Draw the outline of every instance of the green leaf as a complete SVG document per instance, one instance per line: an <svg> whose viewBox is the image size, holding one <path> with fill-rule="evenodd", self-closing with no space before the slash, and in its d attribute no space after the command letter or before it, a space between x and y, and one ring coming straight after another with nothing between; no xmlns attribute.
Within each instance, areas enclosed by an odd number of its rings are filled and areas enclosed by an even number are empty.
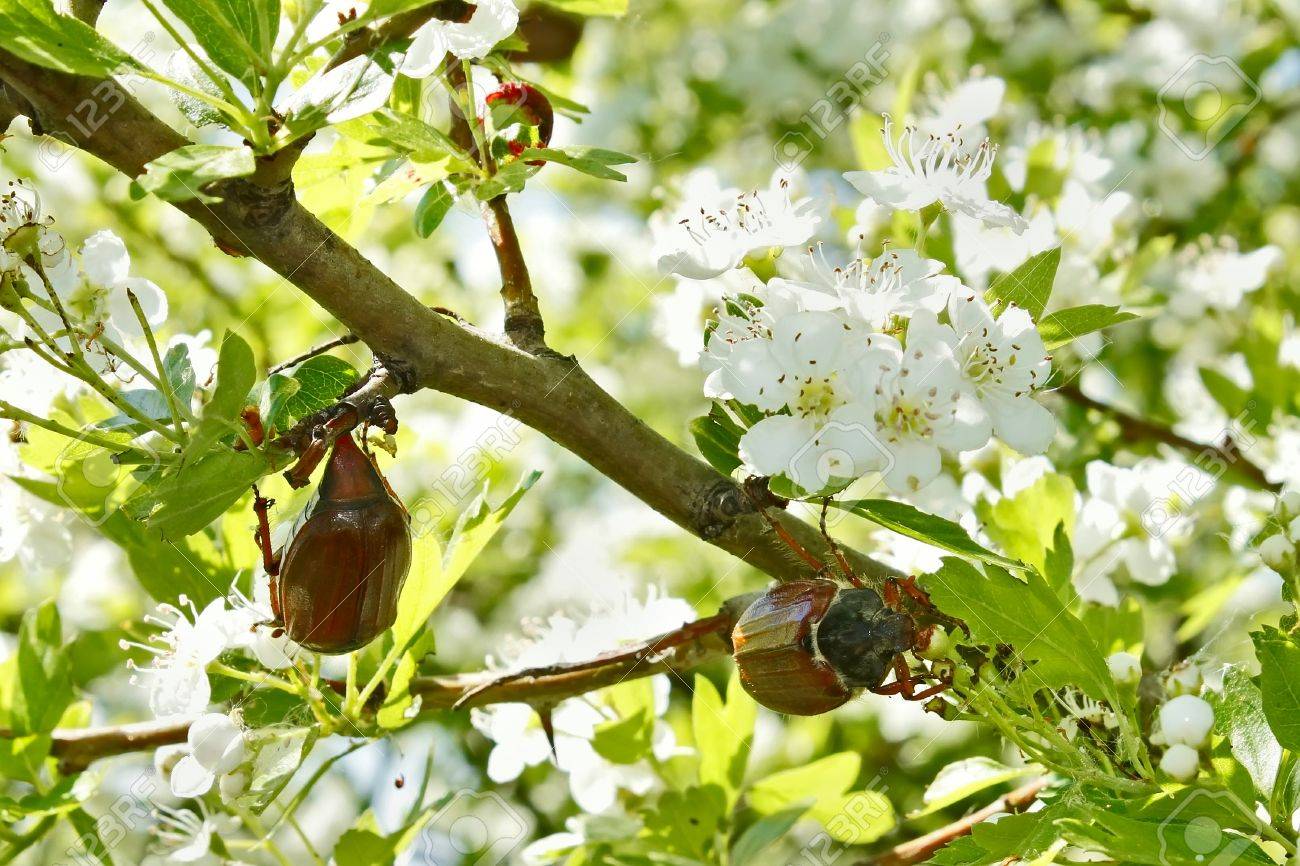
<svg viewBox="0 0 1300 866"><path fill-rule="evenodd" d="M1142 606L1135 598L1127 596L1116 606L1089 603L1082 606L1079 616L1104 656L1122 651L1140 657L1143 651L1145 628Z"/></svg>
<svg viewBox="0 0 1300 866"><path fill-rule="evenodd" d="M691 720L696 751L700 758L699 779L702 784L719 786L725 793L729 805L734 805L744 779L757 715L757 705L743 689L734 671L728 685L725 703L711 681L699 674L695 675Z"/></svg>
<svg viewBox="0 0 1300 866"><path fill-rule="evenodd" d="M104 866L113 866L114 862L99 832L96 820L83 810L78 808L69 812L68 817L77 835L77 842L75 850L77 854L76 861L84 864L92 860Z"/></svg>
<svg viewBox="0 0 1300 866"><path fill-rule="evenodd" d="M730 862L737 864L746 864L754 862L757 857L772 844L786 835L807 811L808 806L796 806L761 818L746 829L731 848Z"/></svg>
<svg viewBox="0 0 1300 866"><path fill-rule="evenodd" d="M627 181L627 176L609 166L637 162L635 157L615 151L595 147L572 146L565 148L527 148L519 157L520 161L542 160L562 164L588 175L601 179L620 181Z"/></svg>
<svg viewBox="0 0 1300 866"><path fill-rule="evenodd" d="M626 14L628 9L628 0L542 0L546 4L572 14L587 16L622 16Z"/></svg>
<svg viewBox="0 0 1300 866"><path fill-rule="evenodd" d="M680 790L669 790L660 796L652 811L643 811L642 815L654 850L660 854L680 856L661 857L664 864L679 864L683 866L718 862L711 854L715 841L727 815L723 792L715 785L693 786ZM691 859L684 863L680 860L683 856Z"/></svg>
<svg viewBox="0 0 1300 866"><path fill-rule="evenodd" d="M805 765L775 773L754 784L746 795L750 805L761 814L773 814L784 809L812 801L810 816L821 822L831 837L840 843L852 845L868 844L896 826L896 816L888 798L880 792L867 790L850 791L861 769L861 756L851 752L840 752Z"/></svg>
<svg viewBox="0 0 1300 866"><path fill-rule="evenodd" d="M939 609L966 622L975 644L1008 644L1015 648L1018 658L1031 665L1023 676L1030 677L1041 688L1057 688L1073 684L1095 699L1119 705L1109 670L1096 644L1083 624L1067 610L1062 600L1036 571L1027 571L1023 581L997 566L986 566L987 578L970 564L949 556L938 571L921 577L921 582Z"/></svg>
<svg viewBox="0 0 1300 866"><path fill-rule="evenodd" d="M1002 308L1013 304L1027 311L1033 319L1039 320L1050 298L1056 273L1060 262L1061 252L1059 246L1032 256L1012 271L996 278L988 288L985 296L992 302L996 301Z"/></svg>
<svg viewBox="0 0 1300 866"><path fill-rule="evenodd" d="M1221 824L1218 815L1205 821L1197 810L1203 804L1212 806L1219 801L1212 792L1186 790L1177 800L1186 806L1185 811L1173 811L1159 820L1128 816L1105 808L1087 808L1083 817L1062 819L1058 824L1065 838L1085 849L1097 850L1120 862L1153 866L1204 866L1208 863L1230 863L1236 866L1266 866L1273 862L1251 838L1232 831L1232 826Z"/></svg>
<svg viewBox="0 0 1300 866"><path fill-rule="evenodd" d="M1061 310L1044 317L1038 324L1038 329L1047 350L1053 350L1069 343L1081 336L1121 323L1138 318L1137 314L1121 311L1119 307L1097 304L1090 304Z"/></svg>
<svg viewBox="0 0 1300 866"><path fill-rule="evenodd" d="M10 725L16 734L23 735L48 732L55 727L74 696L69 662L63 648L64 644L60 617L53 601L48 601L28 611L23 617L19 632L16 656L17 666L17 686L12 697Z"/></svg>
<svg viewBox="0 0 1300 866"><path fill-rule="evenodd" d="M248 147L197 144L182 147L147 163L144 172L136 178L136 183L143 192L152 193L162 200L176 202L194 199L207 203L221 201L220 197L204 192L203 188L208 184L225 179L251 175L255 169L254 154Z"/></svg>
<svg viewBox="0 0 1300 866"><path fill-rule="evenodd" d="M447 184L438 182L431 185L421 198L415 210L414 223L417 235L425 239L434 233L454 203L454 196Z"/></svg>
<svg viewBox="0 0 1300 866"><path fill-rule="evenodd" d="M1009 767L989 758L980 756L953 762L942 768L923 794L923 808L910 814L908 818L915 818L941 811L981 791L1028 775L1042 772L1041 768L1034 766Z"/></svg>
<svg viewBox="0 0 1300 866"><path fill-rule="evenodd" d="M280 0L163 0L168 9L190 29L196 40L214 64L248 86L256 80L256 66L266 66L276 39L280 17Z"/></svg>
<svg viewBox="0 0 1300 866"><path fill-rule="evenodd" d="M861 770L861 758L857 753L845 751L833 754L804 765L776 772L753 784L747 792L747 800L752 808L762 814L772 814L797 803L809 800L815 801L847 792L855 782Z"/></svg>
<svg viewBox="0 0 1300 866"><path fill-rule="evenodd" d="M385 110L375 114L365 125L370 135L364 139L367 144L395 149L410 155L422 162L430 162L458 152L458 147L445 133L416 117L389 110Z"/></svg>
<svg viewBox="0 0 1300 866"><path fill-rule="evenodd" d="M492 538L521 499L535 484L541 476L541 472L533 471L527 474L506 500L494 509L487 504L485 496L481 496L460 516L443 558L443 574L453 584L458 581Z"/></svg>
<svg viewBox="0 0 1300 866"><path fill-rule="evenodd" d="M389 688L389 696L381 710L380 722L384 727L397 728L409 723L407 712L414 701L407 688L422 656L432 649L432 640L426 630L428 619L495 535L519 501L541 476L539 472L527 474L509 497L493 510L482 496L478 497L461 516L444 553L438 541L433 523L416 524L413 536L412 564L399 599L397 618L392 626L393 646L388 657L396 666Z"/></svg>
<svg viewBox="0 0 1300 866"><path fill-rule="evenodd" d="M264 421L268 428L280 431L286 430L299 420L338 401L346 390L356 382L359 374L348 361L329 355L320 355L309 359L297 366L291 376L276 374L269 377L265 404Z"/></svg>
<svg viewBox="0 0 1300 866"><path fill-rule="evenodd" d="M1300 749L1300 647L1293 638L1274 628L1267 627L1252 633L1257 657L1261 665L1260 684L1263 712L1274 735L1282 747L1294 751Z"/></svg>
<svg viewBox="0 0 1300 866"><path fill-rule="evenodd" d="M1023 862L1037 865L1046 862L1039 859L1061 836L1053 821L1075 814L1078 810L1058 799L1040 812L1005 816L996 821L983 821L974 826L970 835L956 840L943 848L932 858L926 862L932 866L997 866L1009 862Z"/></svg>
<svg viewBox="0 0 1300 866"><path fill-rule="evenodd" d="M6 50L31 63L67 73L98 76L106 76L135 67L134 61L123 51L97 33L93 28L76 18L58 13L50 0L0 0L0 42Z"/></svg>
<svg viewBox="0 0 1300 866"><path fill-rule="evenodd" d="M702 416L693 420L690 425L690 429L701 455L716 469L724 474L729 475L743 464L738 455L739 441L744 432L743 428L732 419L720 405L714 403L708 415Z"/></svg>
<svg viewBox="0 0 1300 866"><path fill-rule="evenodd" d="M259 452L223 450L210 453L193 462L180 466L175 474L167 476L154 492L161 505L148 517L148 525L168 537L186 536L202 530L226 511L246 493L254 482L278 468Z"/></svg>
<svg viewBox="0 0 1300 866"><path fill-rule="evenodd" d="M369 56L363 55L352 59L336 67L326 69L311 78L277 109L285 118L285 124L292 138L298 138L328 125L343 123L371 113L383 107L392 88L394 78Z"/></svg>
<svg viewBox="0 0 1300 866"><path fill-rule="evenodd" d="M595 728L591 746L598 754L615 764L633 764L650 755L655 719L653 687L649 679L621 682L607 690L602 696L617 714L618 718L599 723Z"/></svg>
<svg viewBox="0 0 1300 866"><path fill-rule="evenodd" d="M1268 801L1272 796L1282 759L1282 748L1270 728L1264 712L1261 690L1239 666L1229 666L1224 673L1222 694L1215 702L1215 730L1227 738L1233 755L1247 772L1264 800Z"/></svg>
<svg viewBox="0 0 1300 866"><path fill-rule="evenodd" d="M238 798L238 804L259 813L274 800L293 777L313 747L318 737L317 728L298 728L270 727L258 735L250 745L255 751L249 772L250 780L248 790Z"/></svg>
<svg viewBox="0 0 1300 866"><path fill-rule="evenodd" d="M961 526L944 518L924 512L908 504L885 499L871 499L851 501L830 501L833 506L848 511L907 537L927 543L948 551L989 563L1011 568L1024 568L1022 564L992 552L973 540Z"/></svg>
<svg viewBox="0 0 1300 866"><path fill-rule="evenodd" d="M1211 395L1232 419L1245 416L1252 424L1264 428L1271 422L1273 407L1268 401L1239 386L1220 371L1207 367L1202 367L1199 371L1202 382Z"/></svg>
<svg viewBox="0 0 1300 866"><path fill-rule="evenodd" d="M1066 475L1046 474L1028 487L1009 497L1004 497L995 503L981 502L977 509L989 537L1011 556L1031 565L1042 573L1045 569L1048 550L1052 549L1057 527L1064 524L1067 535L1073 533L1076 491L1074 484Z"/></svg>
<svg viewBox="0 0 1300 866"><path fill-rule="evenodd" d="M252 350L245 341L233 332L228 331L223 338L216 370L216 384L211 397L203 408L201 419L192 434L184 456L185 463L203 457L220 438L235 431L240 423L239 414L247 404L248 395L256 380L256 368Z"/></svg>

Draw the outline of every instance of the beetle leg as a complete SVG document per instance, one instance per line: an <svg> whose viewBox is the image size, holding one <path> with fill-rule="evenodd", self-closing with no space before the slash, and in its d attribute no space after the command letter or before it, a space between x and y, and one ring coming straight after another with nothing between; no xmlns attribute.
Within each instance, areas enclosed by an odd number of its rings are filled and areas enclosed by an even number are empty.
<svg viewBox="0 0 1300 866"><path fill-rule="evenodd" d="M278 576L280 565L280 557L272 549L271 534L269 520L269 510L275 501L261 496L258 486L253 485L254 499L253 508L258 520L258 527L255 533L255 538L261 550L264 568L274 584L274 578ZM272 598L276 597L273 585Z"/></svg>
<svg viewBox="0 0 1300 866"><path fill-rule="evenodd" d="M758 500L748 483L742 485L742 489L758 513L786 546L790 548L794 553L818 575L824 574L828 567L795 539L783 525L769 514L765 503Z"/></svg>
<svg viewBox="0 0 1300 866"><path fill-rule="evenodd" d="M874 693L884 695L900 694L905 700L914 701L925 700L950 688L952 684L950 677L939 676L937 684L917 690L918 684L929 675L914 675L908 667L904 658L900 655L895 657L893 664L895 677L894 681L870 690Z"/></svg>
<svg viewBox="0 0 1300 866"><path fill-rule="evenodd" d="M820 532L827 543L835 558L844 577L856 588L864 588L865 584L855 573L838 544L828 532L826 521L831 497L823 497L819 522Z"/></svg>
<svg viewBox="0 0 1300 866"><path fill-rule="evenodd" d="M283 474L290 486L296 489L303 487L308 483L311 474L325 456L327 451L327 442L323 436L314 436L293 467Z"/></svg>

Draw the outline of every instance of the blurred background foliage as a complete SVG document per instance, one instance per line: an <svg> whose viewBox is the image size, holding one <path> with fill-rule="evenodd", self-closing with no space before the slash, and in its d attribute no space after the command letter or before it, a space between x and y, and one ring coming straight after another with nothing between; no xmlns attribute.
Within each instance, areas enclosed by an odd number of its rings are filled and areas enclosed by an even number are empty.
<svg viewBox="0 0 1300 866"><path fill-rule="evenodd" d="M554 141L609 147L638 156L624 185L548 169L511 202L554 348L576 355L599 382L663 435L690 450L689 420L707 411L699 372L664 337L700 329L714 299L693 297L653 269L647 218L702 166L741 188L763 187L778 164L777 143L792 134L811 147L799 166L800 182L825 202L824 239L844 244L859 200L839 175L872 164L880 114L916 94L943 93L978 69L1007 81L1001 110L987 125L993 140L1025 149L1044 124L1096 142L1115 162L1106 184L1135 197L1100 276L1113 284L1107 295L1151 313L1058 363L1098 395L1173 425L1195 422L1168 372L1192 341L1206 344L1197 365L1249 368L1256 385L1271 371L1282 381L1254 457L1280 480L1297 478L1295 369L1277 362L1300 306L1294 278L1300 270L1300 8L1285 2L860 2L856 0L635 0L626 18L586 20L573 58L529 70L539 81L591 108L583 123L559 122ZM521 623L562 611L595 614L653 586L709 614L726 597L765 586L765 576L682 532L541 435L481 408L428 392L399 399L398 459L387 464L388 477L416 516L440 520L444 533L483 484L500 496L531 468L545 475L436 616L433 671L475 670L521 632ZM162 335L239 333L251 344L262 369L342 333L338 324L262 265L219 252L201 229L156 199L132 200L127 179L81 155L44 148L20 133L3 140L5 173L31 179L72 247L105 226L124 237L138 272L165 288L171 305ZM22 511L6 502L0 534L0 649L8 650L23 612L52 596L74 629L75 680L93 692L95 723L138 719L141 697L128 687L117 640L151 605L120 550L70 513ZM295 178L305 203L424 303L450 308L487 329L500 326L497 268L478 215L469 203L457 206L433 237L418 238L412 223L413 196L381 202L372 165L351 140L322 134L306 153ZM941 767L958 757L1005 757L998 737L967 723L947 723L899 700L867 696L823 717L787 719L761 712L751 773L754 777L847 750L863 756L858 787L875 783L906 814ZM1260 525L1272 498L1225 483L1198 505L1197 532L1181 549L1174 579L1142 590L1150 656L1160 665L1197 651L1216 617L1268 617L1277 582L1257 575L1228 535ZM338 835L366 808L390 816L408 796L393 780L419 777L430 748L444 786L480 783L491 744L460 713L430 718L388 743L371 744L339 764L301 814L322 840ZM1263 97L1204 160L1186 160L1159 133L1160 87L1181 62L1182 50L1232 57ZM1283 251L1282 263L1249 302L1186 319L1160 311L1177 286L1148 279L1171 254L1205 235L1234 237L1243 251L1273 243ZM1158 450L1061 403L1062 433L1050 456L1083 490L1089 460L1127 461ZM561 777L544 763L499 789L531 817L535 837L557 832L577 810ZM836 128L817 135L818 103L878 41L885 56L885 76L831 115ZM171 48L133 0L111 0L100 29L125 46L149 31L160 57ZM246 506L227 517L223 529L235 568L253 568L252 513ZM919 835L959 815L960 807L904 822L894 839ZM843 522L835 533L868 551L881 541L863 524ZM137 94L179 126L184 123L160 91L141 83ZM970 466L999 487L1004 455L991 453ZM1217 658L1240 658L1245 631L1215 628L1235 644L1212 647ZM689 740L689 700L676 700L666 718ZM801 825L774 857L792 856L817 827ZM112 775L148 764L143 755L95 768ZM364 346L335 351L361 370L370 363ZM59 862L54 837L24 862ZM1152 269L1122 275L1138 251L1147 251ZM720 663L705 672L720 687L730 674ZM1089 300L1100 288L1080 284L1072 296ZM272 491L290 513L288 488ZM1195 136L1194 117L1173 121Z"/></svg>

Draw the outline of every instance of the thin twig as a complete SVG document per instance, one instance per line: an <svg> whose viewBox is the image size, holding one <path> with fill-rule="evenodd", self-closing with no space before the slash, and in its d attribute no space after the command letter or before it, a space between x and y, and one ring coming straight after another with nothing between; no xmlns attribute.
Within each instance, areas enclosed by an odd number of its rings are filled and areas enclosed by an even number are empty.
<svg viewBox="0 0 1300 866"><path fill-rule="evenodd" d="M731 654L730 633L736 619L754 598L752 593L729 599L717 615L688 624L637 647L581 662L562 664L503 677L500 671L483 671L461 675L417 677L410 682L409 693L419 698L422 712L480 707L498 703L549 704L632 679L643 678L671 670L680 671ZM78 772L100 758L185 742L192 719L80 729L58 729L52 732L51 755L59 759L62 773ZM0 730L0 738L12 737L13 733Z"/></svg>
<svg viewBox="0 0 1300 866"><path fill-rule="evenodd" d="M970 833L976 825L1001 812L1025 808L1034 801L1050 781L1047 777L1040 777L998 798L983 808L928 834L898 845L879 856L863 861L863 866L907 866L927 859L941 848Z"/></svg>
<svg viewBox="0 0 1300 866"><path fill-rule="evenodd" d="M268 374L275 374L339 347L359 342L359 337L350 333L343 336L316 346L294 357L275 365L269 369Z"/></svg>
<svg viewBox="0 0 1300 866"><path fill-rule="evenodd" d="M1276 493L1283 487L1280 483L1270 481L1262 468L1245 457L1229 433L1225 431L1223 444L1209 444L1197 442L1177 433L1167 426L1135 415L1087 396L1072 382L1056 388L1055 393L1075 404L1110 416L1119 424L1123 437L1129 442L1152 441L1169 445L1194 456L1209 453L1258 487Z"/></svg>

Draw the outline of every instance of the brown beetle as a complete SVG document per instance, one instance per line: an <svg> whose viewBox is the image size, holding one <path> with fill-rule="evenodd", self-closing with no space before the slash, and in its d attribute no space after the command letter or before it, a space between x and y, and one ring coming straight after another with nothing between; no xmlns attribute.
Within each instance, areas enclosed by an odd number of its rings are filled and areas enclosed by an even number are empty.
<svg viewBox="0 0 1300 866"><path fill-rule="evenodd" d="M846 703L863 688L879 694L900 694L908 700L926 700L951 686L950 678L928 672L913 674L903 653L926 650L938 625L966 626L936 610L929 597L911 578L885 580L883 597L860 580L826 529L827 503L823 502L821 531L848 586L827 578L832 569L807 550L766 510L769 503L785 504L767 490L765 479L749 479L741 488L777 536L814 571L817 577L778 584L753 601L736 622L732 632L733 655L743 687L759 703L778 712L795 715L820 715ZM939 679L936 684L918 688L919 681L929 678ZM893 681L884 682L892 670Z"/></svg>
<svg viewBox="0 0 1300 866"><path fill-rule="evenodd" d="M743 687L757 702L775 711L795 715L818 715L847 703L859 689L885 694L901 693L910 700L926 699L948 687L946 682L920 689L901 654L927 645L932 628L920 628L913 617L885 602L874 590L864 587L845 587L831 580L818 578L780 583L753 602L736 623L732 635L734 657ZM901 583L885 593L901 601ZM896 679L887 685L882 684L892 669Z"/></svg>
<svg viewBox="0 0 1300 866"><path fill-rule="evenodd" d="M259 518L258 537L271 583L271 603L277 619L293 641L308 649L327 654L342 654L365 646L394 624L397 602L411 563L412 544L409 515L367 454L362 452L349 432L343 432L335 439L315 499L304 511L280 555L271 555L268 510L272 502L256 494L255 505Z"/></svg>

